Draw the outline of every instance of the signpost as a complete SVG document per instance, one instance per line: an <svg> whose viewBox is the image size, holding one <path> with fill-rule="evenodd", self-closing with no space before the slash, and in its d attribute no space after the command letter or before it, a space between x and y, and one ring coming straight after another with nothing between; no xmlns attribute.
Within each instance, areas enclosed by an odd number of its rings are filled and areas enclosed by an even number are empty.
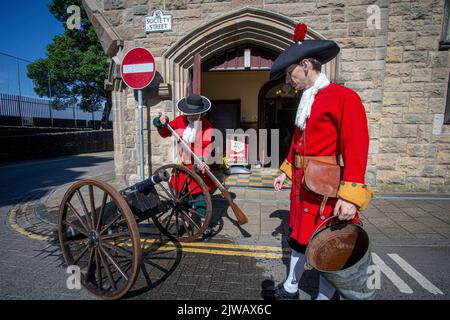
<svg viewBox="0 0 450 320"><path fill-rule="evenodd" d="M130 50L124 56L121 67L121 72L122 78L126 85L131 88L138 91L138 111L139 133L139 145L140 167L140 177L141 181L144 180L144 155L143 132L143 108L142 89L148 86L154 78L156 72L155 69L155 60L150 51L144 48L139 47Z"/></svg>

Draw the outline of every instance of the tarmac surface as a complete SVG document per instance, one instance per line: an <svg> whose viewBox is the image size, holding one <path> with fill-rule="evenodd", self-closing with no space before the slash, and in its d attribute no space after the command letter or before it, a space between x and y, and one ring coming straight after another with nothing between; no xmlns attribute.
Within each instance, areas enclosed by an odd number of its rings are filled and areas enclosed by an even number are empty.
<svg viewBox="0 0 450 320"><path fill-rule="evenodd" d="M288 267L290 252L288 244L289 190L274 193L273 189L233 186L228 190L235 196L235 202L248 215L249 223L242 226L238 225L232 212L225 200L217 194L213 196L213 221L214 236L209 242L177 243L163 237L156 231L143 237L150 241L159 240L161 244L151 245L144 253L143 269L136 283L125 299L173 299L254 300L262 299L264 293L284 280ZM54 242L54 237L57 209L66 190L75 181L87 177L105 180L119 190L123 186L114 180L112 153L100 153L10 164L0 167L0 175L5 182L0 188L0 285L0 299L97 299L85 290L69 290L66 283L68 278L58 242ZM450 299L450 195L410 194L388 194L376 196L365 213L364 226L371 240L373 262L379 267L381 278L378 299ZM318 271L312 270L305 272L300 283L300 298L307 301L317 296Z"/></svg>

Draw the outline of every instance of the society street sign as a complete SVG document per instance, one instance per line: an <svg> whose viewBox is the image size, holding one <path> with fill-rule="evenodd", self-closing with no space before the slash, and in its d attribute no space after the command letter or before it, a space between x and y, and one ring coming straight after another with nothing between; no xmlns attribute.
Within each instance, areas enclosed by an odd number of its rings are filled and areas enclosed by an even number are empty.
<svg viewBox="0 0 450 320"><path fill-rule="evenodd" d="M159 32L163 32L172 31L172 15L168 14L164 14L161 10L156 10L153 14L152 16L147 16L145 19L145 29L146 33Z"/></svg>
<svg viewBox="0 0 450 320"><path fill-rule="evenodd" d="M138 47L139 48L134 48L128 51L125 55L122 62L121 69L122 78L126 85L133 89L142 89L146 87L151 83L154 78L156 72L155 67L155 60L153 56L150 51L144 48Z"/></svg>

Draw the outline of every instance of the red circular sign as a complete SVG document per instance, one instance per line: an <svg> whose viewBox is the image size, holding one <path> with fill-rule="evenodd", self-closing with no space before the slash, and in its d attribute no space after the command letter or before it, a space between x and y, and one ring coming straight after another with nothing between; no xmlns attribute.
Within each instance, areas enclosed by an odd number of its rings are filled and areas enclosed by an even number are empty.
<svg viewBox="0 0 450 320"><path fill-rule="evenodd" d="M155 60L153 56L150 51L144 48L140 47L129 50L125 55L122 62L121 69L122 78L127 86L133 89L140 89L144 88L149 85L152 81L155 75L156 71Z"/></svg>

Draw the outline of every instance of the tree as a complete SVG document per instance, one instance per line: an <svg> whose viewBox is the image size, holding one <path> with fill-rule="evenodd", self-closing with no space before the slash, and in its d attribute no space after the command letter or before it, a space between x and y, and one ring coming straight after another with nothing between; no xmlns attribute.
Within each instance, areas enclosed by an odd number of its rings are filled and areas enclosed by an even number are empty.
<svg viewBox="0 0 450 320"><path fill-rule="evenodd" d="M79 101L81 109L88 112L99 111L105 103L105 107L102 116L102 126L107 123L111 109L111 99L110 92L106 91L103 86L108 70L109 65L107 57L102 48L92 25L88 19L80 0L54 0L47 6L55 18L64 24L64 34L53 37L53 42L47 46L47 58L37 60L28 66L28 77L33 80L35 86L34 90L40 96L51 97L55 108L62 109ZM67 13L67 8L72 5L80 7L80 27L72 29L67 28L67 20L72 17L72 12Z"/></svg>

